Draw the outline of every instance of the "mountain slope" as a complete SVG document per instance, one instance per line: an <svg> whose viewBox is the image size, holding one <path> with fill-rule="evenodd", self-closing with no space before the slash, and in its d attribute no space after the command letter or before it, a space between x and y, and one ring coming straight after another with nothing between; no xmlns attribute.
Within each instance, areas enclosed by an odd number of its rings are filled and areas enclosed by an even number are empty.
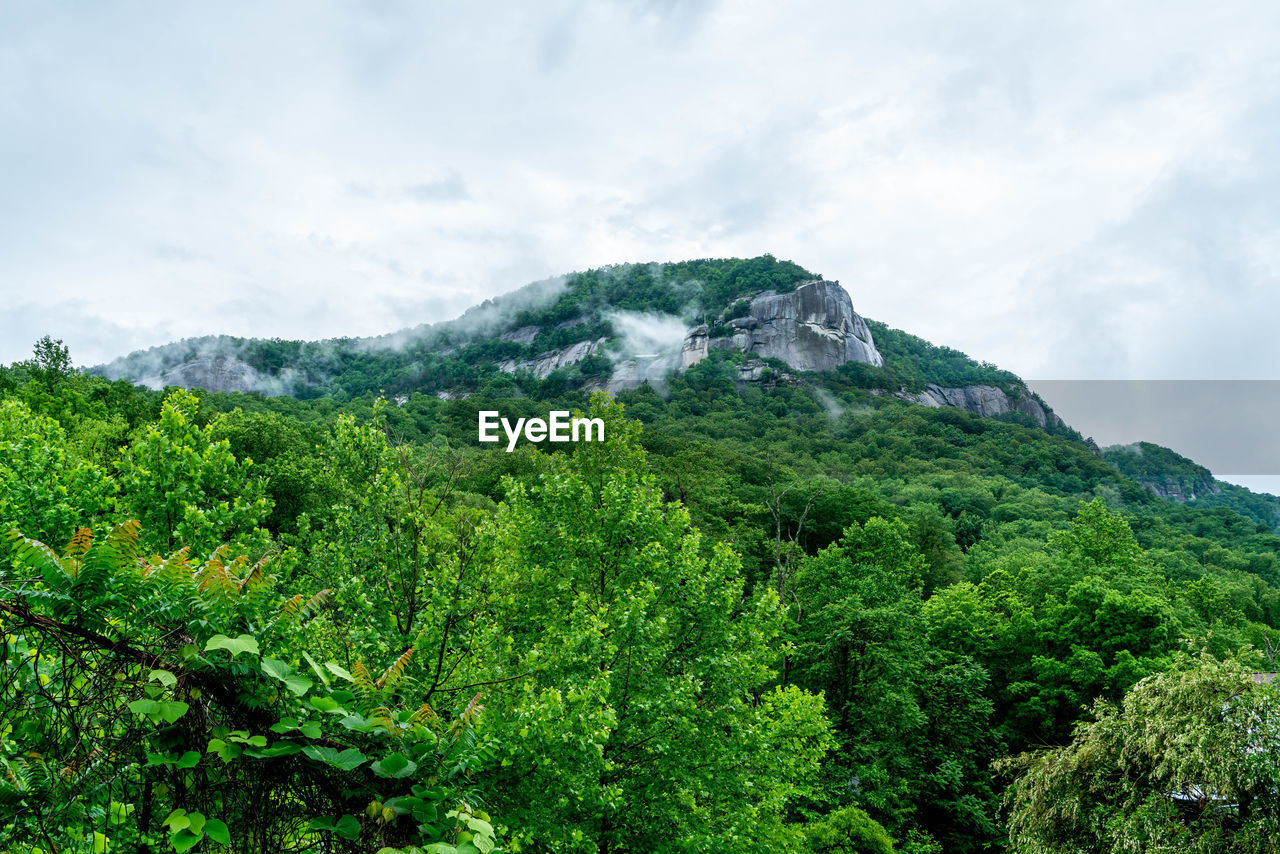
<svg viewBox="0 0 1280 854"><path fill-rule="evenodd" d="M1215 479L1210 470L1167 448L1147 442L1139 442L1131 445L1110 446L1102 450L1102 458L1158 496L1168 500L1196 507L1210 508L1219 507L1228 508L1272 530L1280 530L1280 497L1255 493L1243 487Z"/></svg>
<svg viewBox="0 0 1280 854"><path fill-rule="evenodd" d="M125 379L157 389L171 385L303 397L427 393L449 398L481 392L537 397L561 389L620 391L651 383L660 389L669 377L718 352L733 354L741 382L801 381L799 374L841 372L845 380L927 406L956 406L984 416L1021 412L1039 426L1064 426L1014 375L857 315L847 290L795 264L766 255L750 259L712 259L666 264L627 264L591 270L532 284L473 308L454 321L407 329L381 337L310 342L212 337L187 340L130 355L93 370L112 379Z"/></svg>

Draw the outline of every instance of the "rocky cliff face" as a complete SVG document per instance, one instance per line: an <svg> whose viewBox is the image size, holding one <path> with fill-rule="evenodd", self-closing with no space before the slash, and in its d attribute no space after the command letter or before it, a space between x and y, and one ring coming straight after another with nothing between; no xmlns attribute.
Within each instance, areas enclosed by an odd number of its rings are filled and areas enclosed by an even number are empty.
<svg viewBox="0 0 1280 854"><path fill-rule="evenodd" d="M793 292L784 294L768 291L759 294L751 301L748 316L729 321L732 335L712 337L708 325L700 325L689 330L679 351L641 356L620 361L603 387L613 392L634 388L642 384L659 382L671 373L686 370L704 359L712 349L735 349L756 357L750 363L753 367L742 372L743 381L752 381L763 372L763 358L777 358L798 371L830 370L852 360L882 366L884 359L876 348L867 324L853 309L849 295L837 282L813 281L798 286ZM557 352L538 357L552 360Z"/></svg>
<svg viewBox="0 0 1280 854"><path fill-rule="evenodd" d="M685 341L681 356L681 368L687 368L704 358L711 348L737 349L760 358L777 358L799 371L833 370L840 365L853 361L880 366L884 361L863 318L854 311L849 295L838 282L815 281L801 284L791 293L762 292L751 301L748 317L731 320L729 324L733 331L730 336L712 338L706 325L692 329Z"/></svg>
<svg viewBox="0 0 1280 854"><path fill-rule="evenodd" d="M761 293L750 304L750 316L745 323L735 324L734 342L743 350L762 358L778 358L797 370L806 371L830 370L851 361L882 365L884 361L863 318L854 311L849 294L837 282L815 281L802 284L789 294Z"/></svg>
<svg viewBox="0 0 1280 854"><path fill-rule="evenodd" d="M549 351L531 359L520 360L508 359L498 363L499 370L509 373L520 371L528 371L540 379L544 379L559 368L573 365L598 352L600 348L609 339L601 338L593 341L582 341L562 349Z"/></svg>
<svg viewBox="0 0 1280 854"><path fill-rule="evenodd" d="M161 390L168 386L178 386L186 388L201 388L214 392L242 392L261 391L271 384L265 377L248 364L232 357L219 355L191 360L157 374L140 378L137 383L155 390Z"/></svg>
<svg viewBox="0 0 1280 854"><path fill-rule="evenodd" d="M1013 396L994 386L976 385L953 388L944 387L934 384L928 384L923 392L916 394L903 393L896 396L911 402L930 407L953 406L981 416L988 417L1012 411L1022 412L1032 417L1041 428L1051 423L1057 426L1063 426L1062 420L1055 414L1047 410L1034 398L1028 394Z"/></svg>
<svg viewBox="0 0 1280 854"><path fill-rule="evenodd" d="M1172 475L1163 478L1155 478L1139 479L1138 482L1152 492L1166 499L1182 503L1211 494L1220 494L1223 489L1211 478L1189 485L1189 489L1184 489L1182 484Z"/></svg>
<svg viewBox="0 0 1280 854"><path fill-rule="evenodd" d="M678 354L667 354L665 355L641 357L622 360L615 365L607 382L590 384L584 388L589 391L606 390L612 394L631 389L647 384L659 389L663 387L667 378L683 368Z"/></svg>

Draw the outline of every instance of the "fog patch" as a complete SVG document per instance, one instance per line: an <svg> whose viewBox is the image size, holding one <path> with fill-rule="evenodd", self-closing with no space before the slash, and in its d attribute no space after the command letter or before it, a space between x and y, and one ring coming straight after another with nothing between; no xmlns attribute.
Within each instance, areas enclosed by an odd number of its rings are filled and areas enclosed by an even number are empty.
<svg viewBox="0 0 1280 854"><path fill-rule="evenodd" d="M842 404L829 392L817 386L810 386L811 390L815 398L832 419L838 419L847 411L847 407Z"/></svg>
<svg viewBox="0 0 1280 854"><path fill-rule="evenodd" d="M607 315L622 344L621 350L617 351L615 360L624 358L647 359L679 353L689 329L681 318L666 314L641 312L617 311Z"/></svg>
<svg viewBox="0 0 1280 854"><path fill-rule="evenodd" d="M450 346L493 337L510 328L521 311L549 308L568 288L568 277L558 276L529 284L503 295L489 299L468 309L456 319L404 329L381 336L351 340L351 346L358 352L371 353L403 350L407 347L432 344L447 341Z"/></svg>

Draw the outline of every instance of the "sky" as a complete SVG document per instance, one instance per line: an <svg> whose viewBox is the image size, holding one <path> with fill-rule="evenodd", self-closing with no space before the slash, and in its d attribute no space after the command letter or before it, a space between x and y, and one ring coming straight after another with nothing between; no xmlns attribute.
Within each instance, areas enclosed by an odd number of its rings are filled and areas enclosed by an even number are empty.
<svg viewBox="0 0 1280 854"><path fill-rule="evenodd" d="M1276 380L1280 352L1280 7L1271 2L885 3L620 0L469 3L385 2L39 4L0 0L0 363L25 358L41 334L63 339L84 366L187 336L209 334L293 338L372 335L456 316L469 306L533 280L611 263L775 254L844 284L860 313L1032 378L1051 380Z"/></svg>

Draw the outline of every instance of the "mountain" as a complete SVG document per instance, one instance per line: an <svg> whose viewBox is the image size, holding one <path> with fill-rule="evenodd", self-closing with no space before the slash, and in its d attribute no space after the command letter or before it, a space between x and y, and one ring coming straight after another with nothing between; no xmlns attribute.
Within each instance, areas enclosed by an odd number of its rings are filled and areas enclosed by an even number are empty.
<svg viewBox="0 0 1280 854"><path fill-rule="evenodd" d="M667 264L629 264L596 269L531 284L469 310L456 320L411 328L376 338L346 338L312 342L210 337L190 339L130 355L93 369L94 373L159 389L169 386L302 397L386 393L401 399L415 392L462 398L489 387L512 390L505 377L551 383L554 387L619 392L648 384L661 389L668 379L716 353L733 357L741 383L781 382L822 384L821 374L843 371L863 387L928 407L953 406L985 417L1019 413L1040 427L1066 427L1016 376L860 316L847 289L791 263L767 255L750 259L713 259Z"/></svg>
<svg viewBox="0 0 1280 854"><path fill-rule="evenodd" d="M1171 501L1195 507L1211 508L1222 507L1228 508L1270 529L1280 528L1280 497L1255 493L1243 487L1215 479L1210 470L1168 448L1147 442L1138 442L1130 445L1114 445L1101 450L1101 456L1123 474L1135 480L1154 494Z"/></svg>
<svg viewBox="0 0 1280 854"><path fill-rule="evenodd" d="M1221 494L1221 488L1209 470L1167 448L1147 442L1140 442L1129 445L1110 446L1102 450L1103 458L1156 494L1164 498L1180 502L1193 501L1199 496Z"/></svg>

